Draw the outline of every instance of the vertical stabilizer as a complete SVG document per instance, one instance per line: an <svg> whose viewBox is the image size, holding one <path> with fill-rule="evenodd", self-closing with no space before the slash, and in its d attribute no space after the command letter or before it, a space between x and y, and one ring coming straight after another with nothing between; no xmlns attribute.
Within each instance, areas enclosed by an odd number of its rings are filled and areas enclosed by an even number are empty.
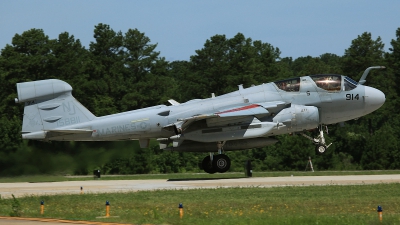
<svg viewBox="0 0 400 225"><path fill-rule="evenodd" d="M63 81L54 79L21 83L17 83L18 98L16 102L21 103L25 103L22 129L22 133L25 134L40 131L46 131L55 129L66 126L90 121L96 118L93 114L75 99L71 94L72 88L69 84ZM37 140L45 137L45 132L38 132Z"/></svg>

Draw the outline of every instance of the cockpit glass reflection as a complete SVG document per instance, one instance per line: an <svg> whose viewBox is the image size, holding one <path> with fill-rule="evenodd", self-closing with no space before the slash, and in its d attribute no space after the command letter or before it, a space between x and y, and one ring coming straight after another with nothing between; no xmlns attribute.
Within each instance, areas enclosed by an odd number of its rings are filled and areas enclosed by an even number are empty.
<svg viewBox="0 0 400 225"><path fill-rule="evenodd" d="M341 89L341 76L339 75L313 75L311 76L310 76L319 88L323 89L330 92L339 92Z"/></svg>
<svg viewBox="0 0 400 225"><path fill-rule="evenodd" d="M300 78L291 78L293 79L289 79L275 82L275 83L278 87L280 89L284 91L291 92L298 92L300 89Z"/></svg>

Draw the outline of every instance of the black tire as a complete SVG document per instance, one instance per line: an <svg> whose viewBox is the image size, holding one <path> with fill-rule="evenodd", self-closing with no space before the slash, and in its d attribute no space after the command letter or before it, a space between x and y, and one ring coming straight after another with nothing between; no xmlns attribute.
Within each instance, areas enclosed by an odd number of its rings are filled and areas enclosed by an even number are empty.
<svg viewBox="0 0 400 225"><path fill-rule="evenodd" d="M231 164L231 160L230 159L227 155L221 154L219 155L215 155L212 164L213 164L213 168L215 168L216 172L222 173L227 172L230 168Z"/></svg>
<svg viewBox="0 0 400 225"><path fill-rule="evenodd" d="M204 171L210 174L212 174L216 172L215 168L213 166L211 161L210 156L208 156L204 158L202 162L202 166Z"/></svg>
<svg viewBox="0 0 400 225"><path fill-rule="evenodd" d="M319 154L323 154L326 150L326 146L324 145L317 145L316 148L316 152Z"/></svg>

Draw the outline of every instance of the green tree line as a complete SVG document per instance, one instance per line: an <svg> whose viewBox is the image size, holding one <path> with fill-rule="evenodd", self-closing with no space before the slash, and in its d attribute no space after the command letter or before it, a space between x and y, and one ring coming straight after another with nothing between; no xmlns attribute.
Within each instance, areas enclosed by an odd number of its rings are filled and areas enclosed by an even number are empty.
<svg viewBox="0 0 400 225"><path fill-rule="evenodd" d="M400 169L400 117L399 113L400 51L400 27L396 31L388 52L384 51L384 45L380 37L374 40L370 32L364 32L352 40L342 56L326 53L318 57L305 56L294 59L290 57L281 57L279 48L258 40L253 40L240 32L230 39L223 35L215 35L205 41L203 48L196 50L188 61L166 61L156 49L158 44L152 44L148 36L136 29L129 29L126 33L114 31L109 25L100 23L94 27L93 40L86 49L77 38L67 32L62 33L55 39L50 39L42 29L31 29L13 37L11 43L1 49L0 64L0 176L7 176L25 174L51 173L86 174L95 168L109 174L163 173L199 171L198 165L205 155L198 153L180 153L162 152L154 140L150 148L140 149L137 141L117 142L45 142L21 140L23 105L15 103L16 94L16 83L45 79L61 79L72 85L74 97L97 116L101 116L166 103L170 98L183 102L198 98L208 98L213 93L219 95L236 90L239 83L246 87L292 77L322 73L343 74L358 80L368 66L384 65L388 68L382 72L373 71L366 83L385 92L386 102L378 111L357 120L346 122L345 126L330 125L327 141L334 143L324 155L317 155L311 142L303 137L286 135L275 137L280 141L272 146L228 153L232 161L231 171L242 171L245 160L252 159L254 170L260 171L283 170L304 170L309 156L313 158L314 168L324 170L374 169Z"/></svg>

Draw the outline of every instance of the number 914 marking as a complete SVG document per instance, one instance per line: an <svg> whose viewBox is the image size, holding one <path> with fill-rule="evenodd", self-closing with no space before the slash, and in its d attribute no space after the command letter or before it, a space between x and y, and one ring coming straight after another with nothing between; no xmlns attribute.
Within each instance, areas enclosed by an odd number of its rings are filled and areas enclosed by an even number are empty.
<svg viewBox="0 0 400 225"><path fill-rule="evenodd" d="M346 100L359 100L359 94L353 95L355 94L346 94Z"/></svg>

